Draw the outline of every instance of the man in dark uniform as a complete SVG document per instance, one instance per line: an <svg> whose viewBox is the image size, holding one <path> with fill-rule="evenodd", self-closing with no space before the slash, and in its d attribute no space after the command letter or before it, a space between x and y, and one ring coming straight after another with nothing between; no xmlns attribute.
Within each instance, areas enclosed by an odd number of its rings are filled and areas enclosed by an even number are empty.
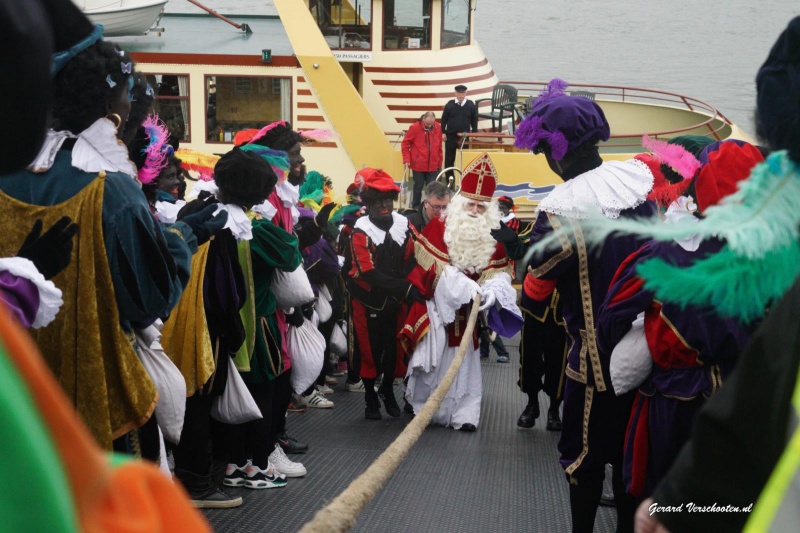
<svg viewBox="0 0 800 533"><path fill-rule="evenodd" d="M455 98L445 105L440 122L443 134L446 135L444 168L454 167L457 147L460 133L477 132L478 116L477 108L474 103L466 98L467 87L463 85L456 85L455 90ZM449 170L448 177L452 177L453 173Z"/></svg>

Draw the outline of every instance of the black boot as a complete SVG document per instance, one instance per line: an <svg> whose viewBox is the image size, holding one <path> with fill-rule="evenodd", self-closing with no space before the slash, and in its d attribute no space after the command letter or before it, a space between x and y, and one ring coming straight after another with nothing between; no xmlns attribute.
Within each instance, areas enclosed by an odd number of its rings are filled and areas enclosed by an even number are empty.
<svg viewBox="0 0 800 533"><path fill-rule="evenodd" d="M190 496L190 502L194 507L198 508L219 509L237 507L242 504L242 498L229 496L215 485L211 473L204 475L199 475L189 471L177 469L174 472L177 479L183 484Z"/></svg>
<svg viewBox="0 0 800 533"><path fill-rule="evenodd" d="M380 411L380 403L377 392L374 390L375 379L362 378L365 388L365 400L366 404L365 413L365 418L372 420L379 420L383 418Z"/></svg>
<svg viewBox="0 0 800 533"><path fill-rule="evenodd" d="M570 484L570 502L572 522L572 533L592 533L597 509L602 492L603 484L601 479L600 481L586 482L576 485Z"/></svg>
<svg viewBox="0 0 800 533"><path fill-rule="evenodd" d="M561 431L562 427L562 424L559 411L560 401L556 400L551 397L550 402L550 406L548 410L546 430L550 431Z"/></svg>
<svg viewBox="0 0 800 533"><path fill-rule="evenodd" d="M384 406L388 415L396 418L401 416L401 410L396 400L391 383L388 387L384 382L379 391L379 395L383 400Z"/></svg>
<svg viewBox="0 0 800 533"><path fill-rule="evenodd" d="M540 413L538 398L534 395L529 396L529 402L518 419L517 424L520 427L528 429L534 427L536 419L539 417Z"/></svg>

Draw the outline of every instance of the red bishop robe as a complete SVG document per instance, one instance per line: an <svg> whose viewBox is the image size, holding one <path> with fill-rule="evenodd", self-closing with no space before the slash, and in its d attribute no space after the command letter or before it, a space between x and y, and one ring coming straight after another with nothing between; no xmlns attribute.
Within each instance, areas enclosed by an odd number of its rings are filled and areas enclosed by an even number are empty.
<svg viewBox="0 0 800 533"><path fill-rule="evenodd" d="M415 285L425 299L433 298L437 282L441 273L450 262L447 245L444 240L445 221L437 217L429 222L414 244L414 253L417 264L408 276L408 281ZM416 300L411 304L409 312L399 334L401 344L408 355L412 355L418 343L429 330L430 324L426 304ZM479 284L501 272L506 272L513 278L512 266L503 245L498 243L487 267L480 273L467 274ZM454 347L460 344L465 329L471 304L466 304L459 309L453 322L447 326L448 336L448 346ZM473 330L473 348L477 350L478 344L477 333Z"/></svg>

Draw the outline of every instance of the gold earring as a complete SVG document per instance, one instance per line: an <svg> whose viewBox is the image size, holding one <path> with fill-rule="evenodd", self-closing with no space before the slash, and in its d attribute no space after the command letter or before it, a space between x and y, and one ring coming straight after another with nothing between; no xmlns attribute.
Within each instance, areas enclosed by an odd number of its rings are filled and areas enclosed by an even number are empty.
<svg viewBox="0 0 800 533"><path fill-rule="evenodd" d="M111 113L105 117L115 123L115 127L118 132L119 130L122 125L122 120L120 115L115 113Z"/></svg>

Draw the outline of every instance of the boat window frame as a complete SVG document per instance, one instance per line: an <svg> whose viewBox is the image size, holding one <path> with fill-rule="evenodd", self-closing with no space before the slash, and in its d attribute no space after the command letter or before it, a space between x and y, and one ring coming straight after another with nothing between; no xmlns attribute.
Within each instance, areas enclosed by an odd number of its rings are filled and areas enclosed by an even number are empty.
<svg viewBox="0 0 800 533"><path fill-rule="evenodd" d="M272 80L276 79L281 80L285 79L289 80L289 110L290 118L286 120L293 123L294 111L294 90L295 78L292 74L286 75L247 75L225 74L205 73L203 76L203 91L205 112L204 129L204 143L212 145L233 145L233 135L230 141L209 140L208 121L208 102L209 78L213 77L216 78L222 77L227 78L264 78ZM267 118L262 124L269 123ZM276 120L284 120L282 117Z"/></svg>
<svg viewBox="0 0 800 533"><path fill-rule="evenodd" d="M373 51L374 47L375 32L374 13L374 8L375 0L369 0L370 8L370 19L367 24L368 32L369 48L362 48L332 47L328 42L328 46L331 51L356 52L360 51L362 52ZM319 22L315 19L315 23L319 29ZM325 39L326 38L320 27L320 31Z"/></svg>
<svg viewBox="0 0 800 533"><path fill-rule="evenodd" d="M468 11L468 24L469 30L467 34L467 41L461 44L445 46L444 44L445 28L445 0L441 0L440 23L440 39L439 41L441 50L456 48L471 45L471 41L473 28L473 18L472 1L469 0Z"/></svg>
<svg viewBox="0 0 800 533"><path fill-rule="evenodd" d="M159 96L157 92L157 88L153 87L154 93L154 105L159 100L168 100L181 101L185 100L187 103L186 119L185 124L187 137L179 139L179 143L192 143L192 135L191 94L191 75L187 72L182 73L170 72L155 72L147 70L141 72L145 77L150 76L168 76L185 77L187 81L187 92L186 96ZM154 107L153 113L157 113Z"/></svg>
<svg viewBox="0 0 800 533"><path fill-rule="evenodd" d="M429 41L427 47L411 48L407 47L403 48L399 42L397 48L387 48L386 45L387 30L386 19L386 12L382 4L381 23L381 50L387 52L429 51L434 50L433 46L434 42L434 37L433 26L434 18L433 14L434 8L434 0L421 0L422 3L427 2L430 4L428 28L428 37Z"/></svg>

